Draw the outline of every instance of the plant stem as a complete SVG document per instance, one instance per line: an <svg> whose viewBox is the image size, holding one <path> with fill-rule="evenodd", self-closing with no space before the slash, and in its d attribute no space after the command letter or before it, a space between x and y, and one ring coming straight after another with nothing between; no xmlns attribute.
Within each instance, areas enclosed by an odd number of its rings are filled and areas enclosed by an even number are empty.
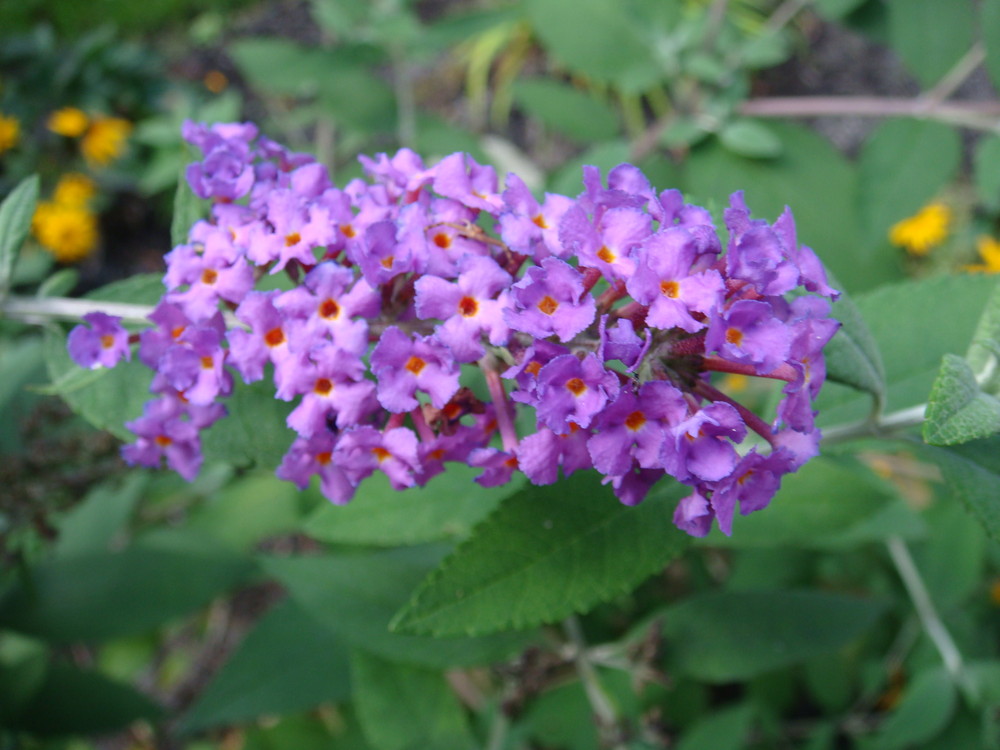
<svg viewBox="0 0 1000 750"><path fill-rule="evenodd" d="M1000 131L1000 102L960 102L938 103L924 97L906 98L851 96L826 96L804 97L767 97L747 100L739 106L740 113L749 116L781 118L839 116L883 117L904 116L945 122L953 125L988 131Z"/></svg>
<svg viewBox="0 0 1000 750"><path fill-rule="evenodd" d="M852 423L837 425L823 430L822 443L826 445L844 442L859 438L884 436L885 432L903 429L919 425L923 422L927 404L920 404L915 406L887 414L877 418L871 418Z"/></svg>
<svg viewBox="0 0 1000 750"><path fill-rule="evenodd" d="M915 608L924 630L936 647L949 674L958 686L965 688L971 687L966 681L962 656L949 632L938 614L928 591L905 542L898 535L887 538L886 543L890 556Z"/></svg>
<svg viewBox="0 0 1000 750"><path fill-rule="evenodd" d="M96 300L54 297L41 298L21 296L10 296L0 306L0 316L34 324L45 323L54 320L80 321L84 315L94 312L102 312L122 318L123 322L149 324L148 316L155 309L150 306Z"/></svg>
<svg viewBox="0 0 1000 750"><path fill-rule="evenodd" d="M565 633L573 648L573 660L600 732L602 740L606 740L610 746L616 750L626 750L626 746L619 735L619 718L615 709L600 681L595 668L588 655L587 647L578 618L570 615L563 623Z"/></svg>

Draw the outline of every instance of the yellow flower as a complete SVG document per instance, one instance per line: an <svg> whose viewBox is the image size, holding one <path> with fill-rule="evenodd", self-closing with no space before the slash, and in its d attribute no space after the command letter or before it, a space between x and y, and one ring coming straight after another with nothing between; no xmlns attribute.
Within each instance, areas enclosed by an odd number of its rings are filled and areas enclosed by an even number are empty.
<svg viewBox="0 0 1000 750"><path fill-rule="evenodd" d="M952 210L943 203L929 203L914 215L895 224L890 230L889 239L895 245L903 247L911 254L921 256L928 254L931 249L942 242L947 236L952 217Z"/></svg>
<svg viewBox="0 0 1000 750"><path fill-rule="evenodd" d="M98 234L97 219L96 215L85 208L65 205L54 202L41 202L36 209L32 222L32 230L41 245L47 248L59 262L68 263L83 260L91 254L96 247Z"/></svg>
<svg viewBox="0 0 1000 750"><path fill-rule="evenodd" d="M78 173L67 173L60 178L53 192L53 202L64 206L82 208L86 206L96 193L97 187L95 182L85 175Z"/></svg>
<svg viewBox="0 0 1000 750"><path fill-rule="evenodd" d="M984 262L981 264L969 265L964 268L969 272L1000 273L1000 242L989 236L984 235L977 238L977 249Z"/></svg>
<svg viewBox="0 0 1000 750"><path fill-rule="evenodd" d="M0 154L12 148L18 143L20 135L20 124L16 117L0 115Z"/></svg>
<svg viewBox="0 0 1000 750"><path fill-rule="evenodd" d="M89 117L80 109L73 107L64 107L53 113L49 118L47 126L50 131L63 136L75 138L84 134L90 122Z"/></svg>
<svg viewBox="0 0 1000 750"><path fill-rule="evenodd" d="M81 149L88 162L98 166L104 166L119 157L124 150L127 138L132 128L132 124L122 118L95 118L83 138L81 145Z"/></svg>

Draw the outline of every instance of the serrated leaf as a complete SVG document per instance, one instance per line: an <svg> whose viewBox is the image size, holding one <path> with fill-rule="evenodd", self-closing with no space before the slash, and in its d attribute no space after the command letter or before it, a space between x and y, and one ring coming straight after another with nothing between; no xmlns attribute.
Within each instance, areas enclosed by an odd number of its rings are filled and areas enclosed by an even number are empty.
<svg viewBox="0 0 1000 750"><path fill-rule="evenodd" d="M62 644L80 641L92 642L145 631L204 606L213 598L247 580L255 568L248 559L202 543L197 538L175 534L179 547L165 548L148 544L137 544L116 553L93 552L55 559L33 567L28 578L17 583L0 598L0 626Z"/></svg>
<svg viewBox="0 0 1000 750"><path fill-rule="evenodd" d="M726 682L745 679L843 648L870 627L885 608L880 602L824 592L783 590L776 591L714 592L694 596L661 612L664 623L664 635L672 655L669 661L677 671L710 682Z"/></svg>
<svg viewBox="0 0 1000 750"><path fill-rule="evenodd" d="M946 354L930 394L922 430L925 441L933 445L954 445L987 437L1000 432L1000 400L981 391L974 374L965 359L951 354Z"/></svg>
<svg viewBox="0 0 1000 750"><path fill-rule="evenodd" d="M951 0L891 0L887 3L889 40L892 47L925 88L931 86L947 73L970 48L974 40L975 13L972 3L955 2Z"/></svg>
<svg viewBox="0 0 1000 750"><path fill-rule="evenodd" d="M33 175L22 180L0 204L0 300L5 296L9 288L16 259L21 246L28 235L39 194L39 176Z"/></svg>
<svg viewBox="0 0 1000 750"><path fill-rule="evenodd" d="M885 372L878 346L859 309L851 297L842 292L841 297L832 305L831 316L841 322L841 327L823 351L828 379L870 393L878 405L885 399ZM831 283L837 286L836 279L830 278Z"/></svg>
<svg viewBox="0 0 1000 750"><path fill-rule="evenodd" d="M486 519L422 585L392 623L398 632L428 633L440 636L489 633L511 628L524 628L558 620L628 591L679 554L691 539L672 524L673 506L682 490L675 484L664 483L634 509L621 505L608 486L599 484L595 474L583 472L548 487L529 487L505 499L496 512Z"/></svg>
<svg viewBox="0 0 1000 750"><path fill-rule="evenodd" d="M994 437L945 448L925 446L923 454L941 468L945 487L964 503L967 508L994 540L1000 540L1000 438Z"/></svg>
<svg viewBox="0 0 1000 750"><path fill-rule="evenodd" d="M720 142L729 150L739 155L751 158L763 159L777 157L782 152L782 142L767 126L756 120L746 119L737 119L724 127L719 134Z"/></svg>
<svg viewBox="0 0 1000 750"><path fill-rule="evenodd" d="M880 727L874 739L873 750L902 750L906 748L919 747L942 731L951 719L957 707L958 697L954 682L943 668L938 667L918 674L906 688L901 701Z"/></svg>
<svg viewBox="0 0 1000 750"><path fill-rule="evenodd" d="M890 412L925 403L940 366L941 360L945 353L964 354L968 348L985 306L996 285L996 279L985 275L961 275L912 280L882 287L869 293L855 296L854 300L868 325L884 363L886 387L886 410ZM817 399L818 421L822 427L866 418L870 412L870 398L831 382L825 386Z"/></svg>
<svg viewBox="0 0 1000 750"><path fill-rule="evenodd" d="M162 709L148 698L129 686L109 679L98 673L60 664L52 664L42 685L20 713L6 724L6 728L25 731L44 736L74 735L108 733L139 719L154 720L162 714Z"/></svg>
<svg viewBox="0 0 1000 750"><path fill-rule="evenodd" d="M360 650L351 653L352 678L354 683L354 702L358 719L365 737L375 750L471 750L475 745L462 709L443 674L429 669L391 662Z"/></svg>
<svg viewBox="0 0 1000 750"><path fill-rule="evenodd" d="M472 481L479 471L470 467L454 464L424 487L399 491L392 488L384 474L379 473L364 481L352 502L345 506L335 506L325 503L307 521L303 529L306 534L325 542L386 546L419 544L468 535L472 527L492 511L503 498L519 489L524 480L494 488L484 488Z"/></svg>
<svg viewBox="0 0 1000 750"><path fill-rule="evenodd" d="M262 716L303 711L323 703L343 701L350 697L350 670L347 651L337 635L293 601L284 601L261 618L181 720L178 731L188 733L211 727L253 720Z"/></svg>
<svg viewBox="0 0 1000 750"><path fill-rule="evenodd" d="M391 617L405 602L418 584L440 560L444 550L440 548L413 547L403 549L370 553L291 559L266 558L260 562L265 571L283 584L292 598L350 644L390 660L437 668L490 663L508 657L532 641L532 633L508 633L482 638L437 639L393 633L387 628Z"/></svg>
<svg viewBox="0 0 1000 750"><path fill-rule="evenodd" d="M518 80L513 84L512 91L515 100L525 111L556 131L575 139L586 142L606 140L614 137L619 129L618 119L614 110L596 97L556 80L539 78Z"/></svg>
<svg viewBox="0 0 1000 750"><path fill-rule="evenodd" d="M889 119L882 123L867 139L862 149L859 162L860 177L858 198L865 237L873 244L885 241L891 227L897 222L915 213L949 181L960 164L961 144L957 131L952 127L936 122L911 119ZM921 154L919 159L912 158L914 154Z"/></svg>
<svg viewBox="0 0 1000 750"><path fill-rule="evenodd" d="M134 472L125 477L107 481L92 489L83 500L68 513L59 524L59 533L54 553L57 557L71 557L75 555L96 552L108 552L112 542L125 526L136 504L146 489L148 482L148 472Z"/></svg>
<svg viewBox="0 0 1000 750"><path fill-rule="evenodd" d="M224 400L228 413L201 434L203 451L208 459L244 466L253 465L269 467L277 466L293 441L295 433L286 427L286 418L295 405L276 399L273 384L266 379L248 385L236 377L232 394Z"/></svg>
<svg viewBox="0 0 1000 750"><path fill-rule="evenodd" d="M984 307L965 356L970 368L983 389L995 395L1000 389L1000 319L1000 284L998 284Z"/></svg>

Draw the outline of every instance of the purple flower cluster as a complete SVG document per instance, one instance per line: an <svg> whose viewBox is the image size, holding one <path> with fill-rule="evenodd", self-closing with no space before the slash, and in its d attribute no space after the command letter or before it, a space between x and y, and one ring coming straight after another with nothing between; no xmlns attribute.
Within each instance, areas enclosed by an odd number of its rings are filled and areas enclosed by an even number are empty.
<svg viewBox="0 0 1000 750"><path fill-rule="evenodd" d="M166 293L138 339L138 358L156 372L145 414L128 425L138 438L123 450L128 461L149 466L165 462L188 479L196 474L202 461L199 433L221 418L236 375L248 383L269 377L279 399L296 403L286 422L295 435L276 474L305 488L315 475L330 501L347 503L365 477L382 470L397 489L421 485L453 461L483 468L477 481L488 486L505 483L517 469L539 485L590 467L601 473L623 503L637 504L665 473L692 488L675 511L675 524L694 535L706 535L714 520L729 534L735 509L745 514L768 505L782 478L817 453L819 438L811 405L825 377L822 349L839 325L829 317L831 290L815 253L798 243L788 209L772 224L752 218L738 192L723 215L728 238L722 241L707 210L685 203L678 190L655 191L637 167L621 164L605 176L586 166L580 196L547 195L540 203L514 174L501 190L494 170L456 153L429 167L411 150L361 160L369 178L335 188L322 165L260 136L253 124L186 125L183 136L205 155L186 174L196 195L213 201L210 218L191 227L189 241L167 254ZM69 351L83 367L108 366L129 353L124 331L106 316L94 316L70 335ZM716 373L751 375L784 382L773 419L765 419L721 391ZM527 430L515 412L531 409L535 425Z"/></svg>

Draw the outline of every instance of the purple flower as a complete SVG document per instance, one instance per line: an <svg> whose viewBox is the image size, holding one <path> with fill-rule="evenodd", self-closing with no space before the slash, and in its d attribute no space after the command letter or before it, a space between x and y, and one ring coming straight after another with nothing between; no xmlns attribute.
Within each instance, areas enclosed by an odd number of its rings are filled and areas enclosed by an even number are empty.
<svg viewBox="0 0 1000 750"><path fill-rule="evenodd" d="M663 329L679 328L693 334L706 326L703 318L712 314L723 301L724 283L718 272L712 269L692 274L692 267L698 255L698 238L685 228L675 227L652 235L638 251L638 264L634 274L626 282L626 288L636 301L650 307L645 320L648 325ZM701 313L698 319L692 313Z"/></svg>
<svg viewBox="0 0 1000 750"><path fill-rule="evenodd" d="M346 474L355 486L378 469L385 473L394 489L402 489L415 486L415 478L420 472L417 437L411 430L402 427L380 431L368 425L345 431L338 440L334 453L334 461Z"/></svg>
<svg viewBox="0 0 1000 750"><path fill-rule="evenodd" d="M527 333L537 338L543 338L555 334L565 343L588 327L593 322L596 312L596 303L592 296L585 293L582 280L578 271L563 261L551 257L543 260L541 266L529 267L523 278L512 287L512 296L515 307L504 312L507 323L513 329Z"/></svg>
<svg viewBox="0 0 1000 750"><path fill-rule="evenodd" d="M500 293L511 284L511 276L499 267L492 259L473 255L465 257L460 267L461 272L456 282L451 283L434 276L423 276L415 284L415 304L417 317L424 319L437 318L444 322L435 329L435 337L450 348L457 362L472 362L482 357L485 351L479 339L482 332L486 331L491 344L500 345L506 342L510 330L503 319L506 297Z"/></svg>
<svg viewBox="0 0 1000 750"><path fill-rule="evenodd" d="M539 421L560 434L568 432L573 424L587 428L596 414L612 399L618 395L620 384L616 374L606 369L599 359L593 354L588 354L582 360L572 355L563 355L552 360L539 370L535 406Z"/></svg>
<svg viewBox="0 0 1000 750"><path fill-rule="evenodd" d="M264 366L269 360L278 368L292 356L288 346L288 337L285 329L286 321L274 304L278 291L249 293L236 311L236 317L250 326L251 330L235 329L228 332L231 361L247 383L262 379Z"/></svg>
<svg viewBox="0 0 1000 750"><path fill-rule="evenodd" d="M533 257L537 262L549 256L564 258L569 255L569 251L563 247L559 239L559 227L563 216L575 203L569 197L553 194L546 194L545 201L540 205L520 178L513 174L509 174L506 181L506 188L503 194L505 208L498 220L500 237L513 252Z"/></svg>
<svg viewBox="0 0 1000 750"><path fill-rule="evenodd" d="M746 433L746 426L735 408L726 402L713 402L693 413L671 431L671 438L663 445L663 466L678 480L687 481L692 477L704 482L717 481L729 475L740 459L733 444L743 441Z"/></svg>
<svg viewBox="0 0 1000 750"><path fill-rule="evenodd" d="M286 425L304 437L308 437L327 428L330 419L335 418L337 427L341 429L359 424L378 409L374 384L363 378L364 365L359 358L332 345L328 345L313 351L310 360L304 360L293 370L286 383L286 392L277 396L291 398L293 393L303 395L302 401L288 416Z"/></svg>
<svg viewBox="0 0 1000 750"><path fill-rule="evenodd" d="M604 362L617 359L627 366L627 372L634 372L638 367L649 350L652 340L650 329L646 327L644 340L640 338L634 331L633 323L628 318L619 318L613 328L607 329L607 315L601 317L599 328L599 342L598 355Z"/></svg>
<svg viewBox="0 0 1000 750"><path fill-rule="evenodd" d="M218 329L207 327L188 328L176 339L176 343L166 349L157 364L157 373L151 386L151 391L158 392L162 390L162 383L167 383L173 389L183 394L184 398L196 405L208 405L215 401L216 397L230 395L233 384L232 377L224 368L226 353L222 346L222 334Z"/></svg>
<svg viewBox="0 0 1000 750"><path fill-rule="evenodd" d="M497 192L497 183L496 172L492 167L480 165L466 153L454 153L441 160L434 168L433 188L438 194L457 201L470 208L486 212L494 215L499 214L502 208L502 201Z"/></svg>
<svg viewBox="0 0 1000 750"><path fill-rule="evenodd" d="M378 398L383 407L391 412L407 412L419 406L414 392L420 390L429 394L432 404L437 408L443 408L459 388L459 370L449 350L431 337L419 337L412 338L397 327L390 327L384 331L371 356L371 368L378 381Z"/></svg>
<svg viewBox="0 0 1000 750"><path fill-rule="evenodd" d="M509 482L513 473L518 467L518 460L516 456L500 449L488 447L474 449L469 455L468 461L471 466L483 468L483 473L474 479L482 487L491 487L500 486Z"/></svg>
<svg viewBox="0 0 1000 750"><path fill-rule="evenodd" d="M788 358L791 341L791 332L788 326L775 316L772 306L765 301L753 300L739 300L732 304L725 312L711 319L705 339L706 352L718 351L724 358L754 366L762 375L772 372Z"/></svg>
<svg viewBox="0 0 1000 750"><path fill-rule="evenodd" d="M149 402L145 405L143 416L125 424L127 428L137 435L135 443L122 446L122 456L128 463L151 467L159 467L162 458L166 459L168 466L190 482L195 478L203 460L197 426L190 421L183 419L184 414L181 402L172 398L164 397Z"/></svg>
<svg viewBox="0 0 1000 750"><path fill-rule="evenodd" d="M127 360L131 357L128 332L120 325L121 318L100 312L84 314L83 319L90 327L79 325L73 328L68 337L67 345L70 356L79 366L89 369L114 366L123 358Z"/></svg>
<svg viewBox="0 0 1000 750"><path fill-rule="evenodd" d="M602 213L599 220L592 224L581 205L574 205L565 212L560 224L559 234L562 245L579 259L581 266L598 268L608 280L624 280L630 278L636 269L632 251L650 236L651 230L651 216L637 209L629 207L613 208Z"/></svg>
<svg viewBox="0 0 1000 750"><path fill-rule="evenodd" d="M332 433L324 431L315 433L307 438L300 437L293 442L276 471L276 477L292 482L302 490L307 488L313 475L319 475L321 491L326 498L336 504L346 504L354 495L357 485L351 482L346 472L333 461L335 438Z"/></svg>
<svg viewBox="0 0 1000 750"><path fill-rule="evenodd" d="M587 448L587 442L591 433L571 423L569 432L562 435L556 433L546 427L542 427L536 432L523 438L518 446L517 457L519 468L535 485L547 485L558 481L560 465L566 478L576 471L591 468L593 464Z"/></svg>

